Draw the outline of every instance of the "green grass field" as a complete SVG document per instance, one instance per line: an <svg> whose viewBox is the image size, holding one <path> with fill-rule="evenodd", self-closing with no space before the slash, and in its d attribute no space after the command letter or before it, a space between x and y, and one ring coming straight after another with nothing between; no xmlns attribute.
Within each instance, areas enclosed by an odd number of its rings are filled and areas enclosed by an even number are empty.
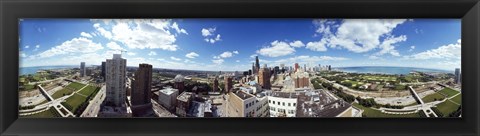
<svg viewBox="0 0 480 136"><path fill-rule="evenodd" d="M403 118L406 117L419 117L421 116L417 113L409 114L398 115L392 114L386 114L381 112L381 111L366 107L363 106L358 104L359 103L353 103L353 107L354 106L358 108L363 109L364 111L362 115L364 116L362 117L388 117L392 118L399 117Z"/></svg>
<svg viewBox="0 0 480 136"><path fill-rule="evenodd" d="M438 93L435 93L428 95L422 98L422 99L424 102L425 103L432 102L436 100L437 101L439 101L444 99L446 98L442 95Z"/></svg>
<svg viewBox="0 0 480 136"><path fill-rule="evenodd" d="M71 83L66 87L71 88L77 90L78 90L84 87L85 85L86 84L76 83L78 82L73 82Z"/></svg>
<svg viewBox="0 0 480 136"><path fill-rule="evenodd" d="M459 108L460 105L458 105L452 102L447 100L447 101L441 103L436 105L438 110L438 111L442 113L444 117L446 117L451 113L455 111Z"/></svg>
<svg viewBox="0 0 480 136"><path fill-rule="evenodd" d="M63 89L62 89L56 92L52 95L53 99L57 99L66 95L68 95L72 93L73 93L73 91L65 88Z"/></svg>
<svg viewBox="0 0 480 136"><path fill-rule="evenodd" d="M460 95L458 95L450 99L454 102L460 104L462 103L462 96Z"/></svg>
<svg viewBox="0 0 480 136"><path fill-rule="evenodd" d="M96 92L99 88L94 86L90 86L90 85L84 88L84 89L77 93L83 94L81 95L89 96Z"/></svg>
<svg viewBox="0 0 480 136"><path fill-rule="evenodd" d="M455 95L459 93L461 93L450 88L445 88L439 91L439 92L445 95L446 95L447 98Z"/></svg>
<svg viewBox="0 0 480 136"><path fill-rule="evenodd" d="M31 118L48 118L57 117L61 117L61 116L52 106L50 109L36 114L26 116L22 116L20 117Z"/></svg>
<svg viewBox="0 0 480 136"><path fill-rule="evenodd" d="M66 108L72 112L75 112L78 107L84 102L85 102L87 98L83 96L78 94L74 94L74 95L66 99L66 102L62 103Z"/></svg>
<svg viewBox="0 0 480 136"><path fill-rule="evenodd" d="M362 76L363 79L368 80L375 80L382 81L380 80L387 81L396 81L397 79L396 77L390 76L372 76L368 75L370 76Z"/></svg>

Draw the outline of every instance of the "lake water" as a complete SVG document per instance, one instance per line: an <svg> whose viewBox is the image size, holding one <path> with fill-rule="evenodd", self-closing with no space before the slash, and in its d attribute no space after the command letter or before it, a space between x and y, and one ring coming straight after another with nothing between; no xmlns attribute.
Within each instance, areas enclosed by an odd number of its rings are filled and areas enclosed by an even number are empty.
<svg viewBox="0 0 480 136"><path fill-rule="evenodd" d="M422 68L404 67L394 67L374 66L363 66L361 67L343 67L333 68L336 70L352 73L363 73L382 74L408 74L413 71L426 72L430 72L449 73L453 73L453 69L452 71L441 70L433 69Z"/></svg>
<svg viewBox="0 0 480 136"><path fill-rule="evenodd" d="M79 68L79 66L39 66L37 67L21 67L19 70L20 75L34 74L35 73L40 70L58 69L69 68Z"/></svg>

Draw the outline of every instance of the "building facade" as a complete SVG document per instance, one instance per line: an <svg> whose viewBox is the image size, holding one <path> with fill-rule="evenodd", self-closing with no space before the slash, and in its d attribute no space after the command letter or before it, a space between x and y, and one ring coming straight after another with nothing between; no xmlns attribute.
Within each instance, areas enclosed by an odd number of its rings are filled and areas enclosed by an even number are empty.
<svg viewBox="0 0 480 136"><path fill-rule="evenodd" d="M265 64L264 66L261 70L260 68L259 75L259 83L262 87L262 88L266 89L270 89L271 88L270 77L271 77L270 75L270 71L266 66Z"/></svg>
<svg viewBox="0 0 480 136"><path fill-rule="evenodd" d="M152 65L146 64L139 64L139 67L134 76L136 78L131 82L132 86L131 95L132 96L131 101L132 105L140 105L147 104L151 103L151 95L152 75Z"/></svg>
<svg viewBox="0 0 480 136"><path fill-rule="evenodd" d="M166 108L171 111L174 111L176 106L177 100L176 98L178 97L179 93L178 89L168 88L164 88L166 89L159 90L158 96L158 100L159 104L160 104Z"/></svg>
<svg viewBox="0 0 480 136"><path fill-rule="evenodd" d="M80 77L84 77L86 74L85 62L81 62L80 67Z"/></svg>
<svg viewBox="0 0 480 136"><path fill-rule="evenodd" d="M108 105L120 107L120 106L124 106L126 101L126 59L122 59L121 54L114 54L112 59L107 59L106 64L106 96L105 100L107 104Z"/></svg>

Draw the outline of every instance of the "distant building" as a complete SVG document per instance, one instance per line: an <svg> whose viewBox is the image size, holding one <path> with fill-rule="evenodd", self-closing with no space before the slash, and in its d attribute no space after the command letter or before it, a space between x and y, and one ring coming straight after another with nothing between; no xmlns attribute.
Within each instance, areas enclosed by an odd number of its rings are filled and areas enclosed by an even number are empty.
<svg viewBox="0 0 480 136"><path fill-rule="evenodd" d="M106 72L105 74L106 68L106 62L102 62L101 67L101 75L105 81L105 76Z"/></svg>
<svg viewBox="0 0 480 136"><path fill-rule="evenodd" d="M190 107L191 102L194 96L195 95L191 92L182 92L177 98L176 114L180 116L181 117L186 117L188 111Z"/></svg>
<svg viewBox="0 0 480 136"><path fill-rule="evenodd" d="M225 89L224 92L227 93L230 91L231 91L231 90L233 87L232 77L231 76L225 75L224 78L224 86L225 84L224 89Z"/></svg>
<svg viewBox="0 0 480 136"><path fill-rule="evenodd" d="M171 111L174 111L176 106L177 100L177 96L178 98L179 93L178 89L168 88L164 88L166 89L159 90L158 93L158 100L159 104L160 104L166 108Z"/></svg>
<svg viewBox="0 0 480 136"><path fill-rule="evenodd" d="M86 74L85 62L81 62L80 67L80 77L84 77Z"/></svg>
<svg viewBox="0 0 480 136"><path fill-rule="evenodd" d="M297 71L299 68L299 64L297 63L295 63L294 67L295 65L294 70L295 71Z"/></svg>
<svg viewBox="0 0 480 136"><path fill-rule="evenodd" d="M219 92L218 88L219 84L218 79L216 76L213 83L213 92Z"/></svg>
<svg viewBox="0 0 480 136"><path fill-rule="evenodd" d="M183 93L185 88L185 85L184 80L185 80L184 76L183 76L179 74L180 75L176 75L176 77L174 79L174 88L179 90L179 93Z"/></svg>
<svg viewBox="0 0 480 136"><path fill-rule="evenodd" d="M461 84L461 73L460 68L456 68L455 71L455 77L454 82L457 84Z"/></svg>
<svg viewBox="0 0 480 136"><path fill-rule="evenodd" d="M292 75L293 80L295 84L295 88L308 88L310 84L309 80L309 76L308 73L300 70L301 71L297 71L293 74Z"/></svg>
<svg viewBox="0 0 480 136"><path fill-rule="evenodd" d="M265 63L264 66L261 70L260 68L259 75L259 82L258 82L262 87L262 88L266 89L270 89L271 87L270 79L271 75L270 76L270 71L267 67Z"/></svg>
<svg viewBox="0 0 480 136"><path fill-rule="evenodd" d="M254 57L256 58L255 61L256 62L255 65L255 70L256 72L254 73L258 74L260 67L259 60L258 56Z"/></svg>

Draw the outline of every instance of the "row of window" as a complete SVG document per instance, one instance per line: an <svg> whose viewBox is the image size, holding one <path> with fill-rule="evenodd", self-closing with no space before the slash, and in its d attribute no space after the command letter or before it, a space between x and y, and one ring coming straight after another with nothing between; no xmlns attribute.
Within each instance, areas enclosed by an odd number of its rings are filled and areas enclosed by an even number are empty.
<svg viewBox="0 0 480 136"><path fill-rule="evenodd" d="M278 108L278 110L274 107L270 107L270 111L275 111L273 112L277 111L281 113L284 113L285 111L285 109L282 109ZM288 110L288 114L294 114L295 112L295 110Z"/></svg>
<svg viewBox="0 0 480 136"><path fill-rule="evenodd" d="M284 106L285 106L285 102L282 102L282 105L280 102L277 102L277 105L281 106L279 105ZM275 101L268 100L270 101L267 101L271 104L275 104ZM292 103L287 103L289 107L292 106ZM293 107L297 106L296 105L296 103L293 103Z"/></svg>

